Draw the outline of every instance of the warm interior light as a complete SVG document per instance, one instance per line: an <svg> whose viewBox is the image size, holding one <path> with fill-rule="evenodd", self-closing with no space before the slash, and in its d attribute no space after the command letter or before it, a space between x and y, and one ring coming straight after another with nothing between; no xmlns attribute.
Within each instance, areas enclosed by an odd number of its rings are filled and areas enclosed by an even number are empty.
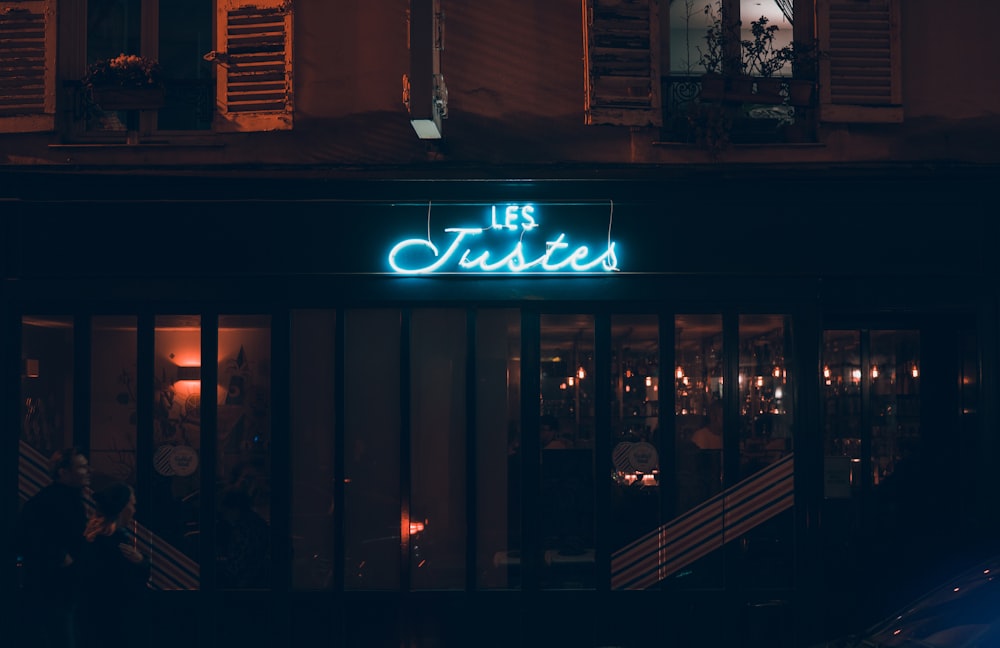
<svg viewBox="0 0 1000 648"><path fill-rule="evenodd" d="M911 374L913 378L918 378L919 376L919 371L917 365L913 365L913 366L911 370Z"/></svg>
<svg viewBox="0 0 1000 648"><path fill-rule="evenodd" d="M574 376L570 376L567 378L567 382L569 386L573 386L575 383L575 378Z"/></svg>
<svg viewBox="0 0 1000 648"><path fill-rule="evenodd" d="M24 360L24 366L25 376L29 378L37 378L40 376L39 365L40 363L38 359L33 359L29 358Z"/></svg>
<svg viewBox="0 0 1000 648"><path fill-rule="evenodd" d="M861 379L861 369L852 369L851 374L852 382L859 383Z"/></svg>
<svg viewBox="0 0 1000 648"><path fill-rule="evenodd" d="M676 373L677 380L678 379L680 379L684 377L684 372L681 366L677 366Z"/></svg>
<svg viewBox="0 0 1000 648"><path fill-rule="evenodd" d="M877 365L873 365L871 371L871 375L873 379L877 379L879 375L879 371Z"/></svg>
<svg viewBox="0 0 1000 648"><path fill-rule="evenodd" d="M581 380L585 379L586 373L584 368L582 365L578 368L577 373L577 377Z"/></svg>
<svg viewBox="0 0 1000 648"><path fill-rule="evenodd" d="M648 375L645 379L645 384L647 387L651 387L652 385L652 378L649 376Z"/></svg>

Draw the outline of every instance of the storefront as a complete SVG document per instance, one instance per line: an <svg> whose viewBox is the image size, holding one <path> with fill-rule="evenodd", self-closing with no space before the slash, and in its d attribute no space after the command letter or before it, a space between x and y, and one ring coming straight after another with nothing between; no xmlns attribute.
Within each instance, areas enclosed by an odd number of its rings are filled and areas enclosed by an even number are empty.
<svg viewBox="0 0 1000 648"><path fill-rule="evenodd" d="M52 199L36 177L20 188L5 219L4 338L20 342L5 351L3 387L4 457L7 515L44 482L44 457L69 443L86 448L99 484L127 480L138 492L136 540L153 558L151 645L213 644L219 634L248 646L320 638L325 645L518 645L529 637L554 645L796 645L863 615L873 578L902 582L936 560L973 550L988 527L980 515L993 481L985 458L995 447L990 386L995 388L998 294L982 185L960 175L916 184L913 177L841 174L785 179L782 192L761 198L763 177L591 181L328 181L298 178L140 178L116 200L96 199L115 179L63 178L85 199ZM948 215L950 227L911 216L929 208Z"/></svg>

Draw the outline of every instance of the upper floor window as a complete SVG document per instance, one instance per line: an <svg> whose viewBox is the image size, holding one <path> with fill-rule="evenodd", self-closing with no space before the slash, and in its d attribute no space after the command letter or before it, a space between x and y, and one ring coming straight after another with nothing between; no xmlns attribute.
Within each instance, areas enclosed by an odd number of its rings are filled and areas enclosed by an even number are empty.
<svg viewBox="0 0 1000 648"><path fill-rule="evenodd" d="M54 0L11 0L11 6L0 18L0 29L17 37L0 42L0 67L13 70L8 80L10 101L0 108L0 132L64 130L70 136L95 135L135 128L143 132L263 131L292 128L292 0L107 0L88 0L83 3L58 3ZM122 110L90 102L79 83L91 63L121 54L134 54L156 60L161 67L165 94L162 106Z"/></svg>

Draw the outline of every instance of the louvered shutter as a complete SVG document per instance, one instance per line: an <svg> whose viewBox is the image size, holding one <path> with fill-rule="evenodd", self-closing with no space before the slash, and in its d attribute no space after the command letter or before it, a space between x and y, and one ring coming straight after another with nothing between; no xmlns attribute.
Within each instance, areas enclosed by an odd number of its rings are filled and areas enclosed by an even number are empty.
<svg viewBox="0 0 1000 648"><path fill-rule="evenodd" d="M584 0L585 85L586 123L640 126L657 126L662 123L659 54L659 20L657 0Z"/></svg>
<svg viewBox="0 0 1000 648"><path fill-rule="evenodd" d="M214 56L219 64L217 76L217 116L215 128L221 131L258 131L291 129L293 104L292 83L292 8L290 0L218 0L218 46L225 49Z"/></svg>
<svg viewBox="0 0 1000 648"><path fill-rule="evenodd" d="M55 0L10 0L0 5L0 132L26 132L55 130L55 49L56 35Z"/></svg>
<svg viewBox="0 0 1000 648"><path fill-rule="evenodd" d="M820 60L820 120L830 122L898 122L903 120L901 80L899 0L817 0L820 50L823 54Z"/></svg>

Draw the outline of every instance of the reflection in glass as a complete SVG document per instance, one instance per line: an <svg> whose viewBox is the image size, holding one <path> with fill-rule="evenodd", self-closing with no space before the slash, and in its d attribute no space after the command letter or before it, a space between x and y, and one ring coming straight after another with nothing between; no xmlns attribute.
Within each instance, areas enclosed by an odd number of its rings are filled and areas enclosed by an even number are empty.
<svg viewBox="0 0 1000 648"><path fill-rule="evenodd" d="M871 365L867 371L871 381L872 435L871 451L872 483L878 486L908 465L919 464L921 447L920 440L920 341L919 331L885 330L871 332Z"/></svg>
<svg viewBox="0 0 1000 648"><path fill-rule="evenodd" d="M217 576L219 586L225 588L268 588L271 584L270 561L271 393L271 340L270 317L265 315L225 315L219 317L217 408L217 444L219 460L215 478L220 481L216 536Z"/></svg>
<svg viewBox="0 0 1000 648"><path fill-rule="evenodd" d="M20 439L46 460L55 452L73 444L73 404L74 330L72 317L38 317L26 316L22 318L21 361L21 397L22 409Z"/></svg>
<svg viewBox="0 0 1000 648"><path fill-rule="evenodd" d="M104 316L92 318L91 347L91 418L90 461L93 473L92 486L97 489L105 482L122 481L136 487L136 452L137 444L136 395L137 367L137 316Z"/></svg>
<svg viewBox="0 0 1000 648"><path fill-rule="evenodd" d="M741 477L746 477L791 452L791 432L792 396L789 379L791 374L786 352L788 329L783 315L741 315L739 321L740 356L739 364L740 436L740 453Z"/></svg>
<svg viewBox="0 0 1000 648"><path fill-rule="evenodd" d="M408 533L411 581L412 588L463 588L465 580L466 501L466 317L464 309L418 309L413 311L411 322L411 466L412 491L409 524L401 525L402 533Z"/></svg>
<svg viewBox="0 0 1000 648"><path fill-rule="evenodd" d="M824 442L824 497L829 498L845 498L856 496L860 487L859 470L861 459L861 381L860 330L828 330L824 332L821 377L823 400Z"/></svg>
<svg viewBox="0 0 1000 648"><path fill-rule="evenodd" d="M520 311L513 309L480 309L476 315L476 442L478 570L478 585L479 589L516 588L521 586L520 576L522 465L520 405L521 351Z"/></svg>
<svg viewBox="0 0 1000 648"><path fill-rule="evenodd" d="M657 445L658 439L660 367L658 317L654 315L619 315L611 318L612 359L611 375L613 403L611 410L612 429L613 503L613 548L618 549L656 528L660 522L661 470Z"/></svg>
<svg viewBox="0 0 1000 648"><path fill-rule="evenodd" d="M199 502L201 471L201 417L200 413L201 381L184 374L185 370L201 367L201 319L197 316L161 316L155 317L154 342L153 412L153 459L150 528L169 544L180 549L195 560L199 560L199 541L200 531Z"/></svg>
<svg viewBox="0 0 1000 648"><path fill-rule="evenodd" d="M290 417L292 493L291 510L292 570L293 588L301 590L325 590L333 587L333 557L337 548L333 514L334 491L335 377L336 355L335 346L336 312L331 310L294 310L291 314Z"/></svg>
<svg viewBox="0 0 1000 648"><path fill-rule="evenodd" d="M739 315L739 410L740 482L735 488L750 504L743 506L735 497L731 504L727 503L727 515L744 518L746 531L739 539L740 558L737 577L742 586L756 589L791 587L793 580L794 545L793 488L790 463L786 462L770 473L765 470L792 453L793 384L795 373L788 350L790 346L788 315Z"/></svg>
<svg viewBox="0 0 1000 648"><path fill-rule="evenodd" d="M380 589L397 590L400 586L400 409L400 336L401 314L397 309L350 310L345 313L345 442L345 507L344 516L345 550L345 589Z"/></svg>
<svg viewBox="0 0 1000 648"><path fill-rule="evenodd" d="M676 512L680 514L703 502L722 490L723 362L722 317L717 314L684 314L675 317L675 366L670 370L675 391Z"/></svg>
<svg viewBox="0 0 1000 648"><path fill-rule="evenodd" d="M594 586L594 476L593 472L594 406L594 317L587 315L542 315L540 335L541 387L540 411L541 453L542 578L542 586L548 588L589 588Z"/></svg>

